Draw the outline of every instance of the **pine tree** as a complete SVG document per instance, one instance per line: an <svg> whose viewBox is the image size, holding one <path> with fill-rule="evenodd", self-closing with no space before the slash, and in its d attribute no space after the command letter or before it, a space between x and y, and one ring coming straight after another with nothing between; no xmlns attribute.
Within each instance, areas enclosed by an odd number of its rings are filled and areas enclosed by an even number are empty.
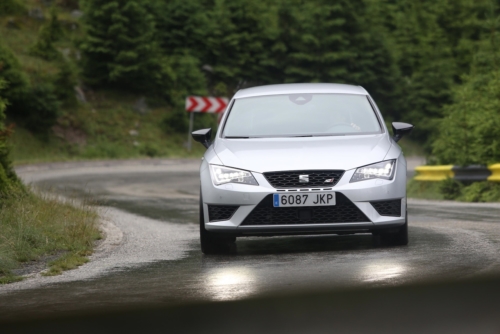
<svg viewBox="0 0 500 334"><path fill-rule="evenodd" d="M245 85L252 85L276 82L281 79L273 76L273 72L268 70L273 66L269 61L272 57L270 46L278 35L276 15L278 9L277 5L260 0L250 0L234 1L216 0L209 17L210 21L217 23L207 38L207 48L208 52L205 61L213 69L212 78L214 85L220 82L226 83L230 92Z"/></svg>
<svg viewBox="0 0 500 334"><path fill-rule="evenodd" d="M0 43L0 79L8 83L8 86L4 87L2 94L10 103L7 111L10 112L11 107L15 107L16 103L23 99L28 88L28 78L22 71L21 65L18 60L10 49Z"/></svg>
<svg viewBox="0 0 500 334"><path fill-rule="evenodd" d="M432 140L432 134L436 132L437 120L443 116L443 106L451 102L451 90L454 85L461 82L461 77L469 71L476 43L482 31L482 21L489 0L424 0L420 1L406 0L367 0L375 17L383 17L382 21L385 28L384 36L393 53L404 80L401 86L405 100L401 105L403 118L415 124L416 128L411 137L423 142Z"/></svg>
<svg viewBox="0 0 500 334"><path fill-rule="evenodd" d="M162 54L166 56L165 67L170 70L169 75L170 80L169 95L171 100L179 100L175 104L184 106L185 96L195 94L206 95L207 82L202 69L202 61L207 53L206 38L214 23L208 20L209 5L207 1L193 0L173 0L169 1L157 0L151 3L150 11L154 14L157 25L157 30Z"/></svg>
<svg viewBox="0 0 500 334"><path fill-rule="evenodd" d="M157 24L157 31L162 49L166 54L184 54L188 52L200 60L203 59L207 52L207 37L217 23L209 20L209 13L211 9L210 1L204 0L157 0L151 3L151 11L155 16L155 20Z"/></svg>
<svg viewBox="0 0 500 334"><path fill-rule="evenodd" d="M41 27L39 32L37 41L31 48L30 52L32 55L40 57L47 60L53 60L61 57L61 55L54 45L54 42L56 42L63 36L64 32L58 18L56 6L52 6L50 13L50 18L48 22Z"/></svg>
<svg viewBox="0 0 500 334"><path fill-rule="evenodd" d="M141 91L157 91L163 82L164 74L157 39L154 18L148 11L143 1L133 0L85 0L84 5L84 29L86 34L81 46L83 61L82 65L84 75L88 83L100 86L113 86L125 89Z"/></svg>
<svg viewBox="0 0 500 334"><path fill-rule="evenodd" d="M325 0L303 1L297 0L293 6L286 7L281 12L281 25L289 29L281 31L281 39L288 44L283 45L286 55L283 60L284 82L329 82L354 84L364 86L375 98L382 107L394 112L397 98L397 86L399 78L399 72L393 61L392 56L375 23L371 21L370 16L366 9L363 1L340 1L332 2Z"/></svg>

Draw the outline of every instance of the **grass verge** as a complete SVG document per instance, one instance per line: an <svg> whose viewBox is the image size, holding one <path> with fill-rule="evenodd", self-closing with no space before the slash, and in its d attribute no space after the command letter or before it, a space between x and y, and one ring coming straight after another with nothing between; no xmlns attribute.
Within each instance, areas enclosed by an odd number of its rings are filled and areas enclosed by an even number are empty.
<svg viewBox="0 0 500 334"><path fill-rule="evenodd" d="M99 97L85 104L80 104L64 110L57 124L48 136L40 136L20 127L16 127L13 134L9 139L12 149L12 158L15 165L45 162L111 159L150 158L165 157L182 158L187 157L200 158L206 150L201 144L192 141L192 150L188 151L185 146L187 139L187 130L180 133L172 132L165 128L165 120L172 111L166 105L154 106L147 113L141 114L132 109L135 102L134 98L125 99L110 93L100 92ZM209 127L216 131L216 115L209 114L205 115L196 115L194 129ZM183 116L187 122L189 116L186 112Z"/></svg>
<svg viewBox="0 0 500 334"><path fill-rule="evenodd" d="M95 240L102 238L98 226L98 215L92 207L85 203L63 203L56 199L49 196L33 192L21 192L11 195L7 198L0 198L0 283L7 283L23 279L16 275L16 269L31 261L36 261L44 256L61 254L54 260L48 263L48 269L44 275L55 275L60 273L64 270L72 269L88 261L87 256L92 253Z"/></svg>

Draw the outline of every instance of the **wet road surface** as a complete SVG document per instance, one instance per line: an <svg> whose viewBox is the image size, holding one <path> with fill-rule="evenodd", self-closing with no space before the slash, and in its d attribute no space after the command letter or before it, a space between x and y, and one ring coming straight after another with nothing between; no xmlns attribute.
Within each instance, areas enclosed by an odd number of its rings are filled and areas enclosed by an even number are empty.
<svg viewBox="0 0 500 334"><path fill-rule="evenodd" d="M500 272L500 205L488 204L467 204L410 200L408 204L409 212L410 245L406 247L386 247L374 246L371 235L335 236L305 236L258 238L238 238L237 243L237 254L205 256L200 252L197 230L198 193L199 185L197 170L198 162L184 161L174 168L136 166L132 168L110 167L105 170L89 167L80 172L66 173L60 171L20 173L26 180L35 182L38 186L67 196L84 197L90 193L103 206L112 207L175 229L181 244L172 244L172 239L165 238L166 250L182 248L182 254L175 259L150 261L115 267L94 277L3 292L0 286L0 319L21 317L25 313L41 315L82 310L97 310L112 307L147 305L166 305L201 300L210 301L233 300L268 294L283 294L310 289L319 291L326 288L392 286L442 279L460 280ZM135 237L134 233L126 230L122 247ZM153 252L155 245L147 243L138 252ZM160 234L154 242L161 243L163 239Z"/></svg>

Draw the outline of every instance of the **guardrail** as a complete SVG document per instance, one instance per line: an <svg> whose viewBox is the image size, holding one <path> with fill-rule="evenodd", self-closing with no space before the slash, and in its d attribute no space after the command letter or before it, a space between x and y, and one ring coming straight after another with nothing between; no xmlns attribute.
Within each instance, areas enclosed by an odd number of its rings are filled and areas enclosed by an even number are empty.
<svg viewBox="0 0 500 334"><path fill-rule="evenodd" d="M420 181L436 182L444 180L448 178L452 178L458 181L467 182L487 181L500 182L500 163L499 163L488 166L480 165L458 166L450 165L428 166L419 166L415 168L417 174L414 179Z"/></svg>
<svg viewBox="0 0 500 334"><path fill-rule="evenodd" d="M452 170L453 165L442 165L440 166L419 166L414 169L417 173L414 179L420 181L440 181L444 180L448 178L453 178L454 174Z"/></svg>

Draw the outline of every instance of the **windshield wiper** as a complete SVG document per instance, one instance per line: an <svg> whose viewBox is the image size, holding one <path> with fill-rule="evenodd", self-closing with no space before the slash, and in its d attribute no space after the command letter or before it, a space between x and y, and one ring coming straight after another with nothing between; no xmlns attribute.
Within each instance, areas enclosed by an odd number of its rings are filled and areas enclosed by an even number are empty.
<svg viewBox="0 0 500 334"><path fill-rule="evenodd" d="M230 139L248 139L251 137L241 136L226 136L223 138Z"/></svg>
<svg viewBox="0 0 500 334"><path fill-rule="evenodd" d="M313 137L313 135L297 135L295 136L290 136L293 137Z"/></svg>

